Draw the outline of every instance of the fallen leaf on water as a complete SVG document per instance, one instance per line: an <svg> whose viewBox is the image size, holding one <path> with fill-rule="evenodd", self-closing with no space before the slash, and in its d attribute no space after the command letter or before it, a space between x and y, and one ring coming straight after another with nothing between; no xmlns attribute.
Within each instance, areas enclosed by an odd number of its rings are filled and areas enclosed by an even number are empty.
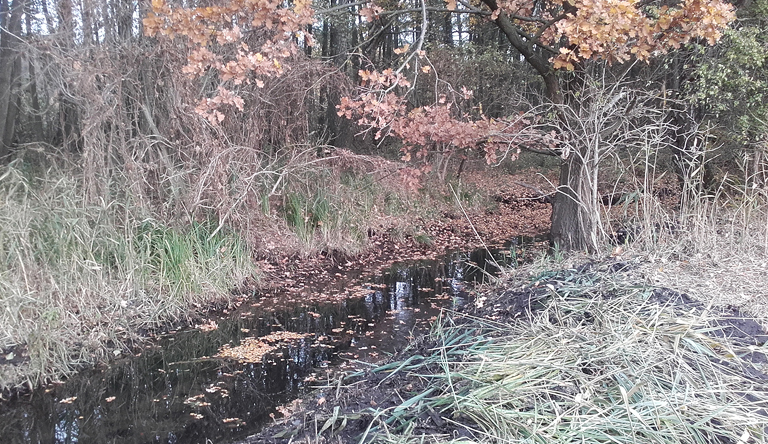
<svg viewBox="0 0 768 444"><path fill-rule="evenodd" d="M278 348L273 344L281 342L303 339L307 335L290 332L274 332L268 335L258 338L249 337L244 339L240 345L234 347L227 345L221 348L215 357L230 358L245 363L256 363L261 361L264 355Z"/></svg>
<svg viewBox="0 0 768 444"><path fill-rule="evenodd" d="M215 321L211 320L207 323L203 324L199 324L194 327L198 328L204 332L208 332L216 330L219 328L217 323Z"/></svg>

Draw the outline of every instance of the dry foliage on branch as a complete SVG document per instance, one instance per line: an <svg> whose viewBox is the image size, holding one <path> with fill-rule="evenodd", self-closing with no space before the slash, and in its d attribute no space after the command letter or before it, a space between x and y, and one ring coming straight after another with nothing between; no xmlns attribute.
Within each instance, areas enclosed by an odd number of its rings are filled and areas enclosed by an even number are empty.
<svg viewBox="0 0 768 444"><path fill-rule="evenodd" d="M382 72L359 71L363 84L357 100L343 97L337 108L339 116L354 120L366 131L375 131L376 140L390 134L403 142L401 150L403 161L417 160L425 165L420 171L429 171L429 166L424 163L432 153L460 150L481 150L489 164L496 162L500 151L513 158L518 155L522 147L531 147L554 150L558 144L556 136L538 131L530 118L524 114L496 119L488 117L481 112L476 116L461 112L455 102L442 94L435 105L416 107L409 106L408 89L412 83L402 74L388 69ZM411 172L410 185L418 185L418 177L421 173L414 170L405 170ZM472 98L472 91L462 88L460 99L468 101Z"/></svg>
<svg viewBox="0 0 768 444"><path fill-rule="evenodd" d="M504 13L530 36L548 46L556 46L565 39L568 43L561 46L551 60L555 69L564 68L571 70L582 60L601 59L610 62L624 62L634 58L645 60L695 39L704 39L710 44L714 44L721 36L728 23L735 18L732 5L722 1L687 0L680 2L642 2L634 0L551 0L542 7L540 3L527 0L500 0L492 18L497 19L500 13ZM446 0L447 5L455 4L454 0Z"/></svg>
<svg viewBox="0 0 768 444"><path fill-rule="evenodd" d="M195 78L203 77L212 69L217 73L221 82L212 98L201 98L195 110L215 125L222 122L226 115L219 110L225 104L243 111L243 99L231 89L240 85L254 83L260 88L265 87L264 79L283 75L288 66L287 60L296 54L298 49L296 42L301 37L308 46L312 44L311 36L301 31L314 22L313 10L309 0L295 0L290 7L283 7L280 1L269 0L253 1L233 0L223 5L191 8L172 7L163 0L152 0L152 10L143 21L145 34L149 36L161 36L173 39L182 35L191 48L183 72Z"/></svg>

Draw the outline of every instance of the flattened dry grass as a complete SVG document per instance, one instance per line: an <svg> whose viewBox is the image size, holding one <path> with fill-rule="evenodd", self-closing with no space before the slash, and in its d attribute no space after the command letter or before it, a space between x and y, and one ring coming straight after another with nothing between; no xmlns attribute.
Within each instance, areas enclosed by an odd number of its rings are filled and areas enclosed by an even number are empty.
<svg viewBox="0 0 768 444"><path fill-rule="evenodd" d="M627 225L639 231L632 242L621 246L623 250L618 257L641 259L641 272L652 284L682 290L699 300L717 305L735 305L768 325L768 189L740 189L724 185L711 194L702 193L693 198L684 199L680 207L671 208L657 197L649 194L642 195L636 205L637 214L629 218Z"/></svg>
<svg viewBox="0 0 768 444"><path fill-rule="evenodd" d="M394 385L394 393L386 393L361 412L334 409L333 414L315 419L317 430L354 437L355 442L407 443L426 442L527 443L751 443L768 441L768 372L765 346L750 344L748 338L732 338L720 312L704 304L693 303L678 293L638 284L634 273L614 273L604 268L595 273L592 267L542 275L505 284L506 289L487 294L476 314L450 314L439 321L426 344L414 356L372 370L379 383L362 383L363 401L348 404L365 405L370 393ZM309 424L309 439L316 439Z"/></svg>

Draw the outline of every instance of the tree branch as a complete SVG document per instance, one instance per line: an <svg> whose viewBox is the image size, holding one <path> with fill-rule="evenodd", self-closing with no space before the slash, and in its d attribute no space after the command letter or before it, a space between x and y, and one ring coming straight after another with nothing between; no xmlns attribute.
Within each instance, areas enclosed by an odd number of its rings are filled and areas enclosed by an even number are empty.
<svg viewBox="0 0 768 444"><path fill-rule="evenodd" d="M460 9L448 10L447 8L431 7L427 7L425 8L420 8L402 9L394 11L386 11L379 14L388 16L405 13L420 12L424 10L432 12L448 13L455 14L473 14L485 16L491 16L491 12L475 9Z"/></svg>
<svg viewBox="0 0 768 444"><path fill-rule="evenodd" d="M343 4L332 7L325 9L316 9L315 12L318 15L323 15L357 6L361 6L369 4L371 2L368 0L364 0L366 1L361 1L350 3Z"/></svg>

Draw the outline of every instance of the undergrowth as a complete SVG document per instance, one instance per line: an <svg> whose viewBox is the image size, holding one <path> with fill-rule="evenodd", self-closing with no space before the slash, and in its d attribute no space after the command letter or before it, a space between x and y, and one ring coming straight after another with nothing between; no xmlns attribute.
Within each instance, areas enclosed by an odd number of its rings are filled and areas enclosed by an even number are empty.
<svg viewBox="0 0 768 444"><path fill-rule="evenodd" d="M239 236L210 222L173 226L156 220L136 218L136 211L116 201L87 203L77 176L51 168L43 177L31 177L13 163L0 171L0 331L0 345L6 358L24 355L29 358L22 366L6 365L1 367L0 386L15 385L23 380L32 387L46 378L55 378L73 371L81 365L104 358L110 349L121 349L134 338L137 329L151 329L186 318L194 308L231 297L229 291L253 273L248 250Z"/></svg>
<svg viewBox="0 0 768 444"><path fill-rule="evenodd" d="M768 443L768 371L765 328L768 315L768 189L725 177L715 189L703 190L695 180L680 185L674 177L645 170L613 188L620 199L604 208L607 241L599 258L555 251L528 265L508 272L501 286L477 295L474 313L448 313L436 322L430 335L419 340L394 361L351 375L322 392L323 406L310 400L303 421L293 417L261 435L272 442L305 441L310 442L445 443L637 443ZM621 242L611 230L619 227L625 229Z"/></svg>
<svg viewBox="0 0 768 444"><path fill-rule="evenodd" d="M281 152L263 166L264 175L253 175L254 181L234 180L221 188L222 198L208 197L195 172L169 165L169 177L141 179L156 182L153 193L142 192L127 176L115 171L95 198L89 185L94 179L65 159L19 158L0 170L0 351L6 360L0 367L0 388L24 384L32 388L45 381L62 377L88 364L101 361L141 340L139 331L150 331L189 321L200 310L229 300L233 289L258 276L251 255L300 255L306 257L325 252L351 256L367 249L372 231L412 232L411 219L427 220L441 210L443 196L415 193L401 188L397 163L338 150L324 157L314 157L315 150L302 149L295 154ZM234 162L228 167L243 177L244 164ZM475 205L481 202L474 191L465 191ZM172 192L162 190L174 183Z"/></svg>

